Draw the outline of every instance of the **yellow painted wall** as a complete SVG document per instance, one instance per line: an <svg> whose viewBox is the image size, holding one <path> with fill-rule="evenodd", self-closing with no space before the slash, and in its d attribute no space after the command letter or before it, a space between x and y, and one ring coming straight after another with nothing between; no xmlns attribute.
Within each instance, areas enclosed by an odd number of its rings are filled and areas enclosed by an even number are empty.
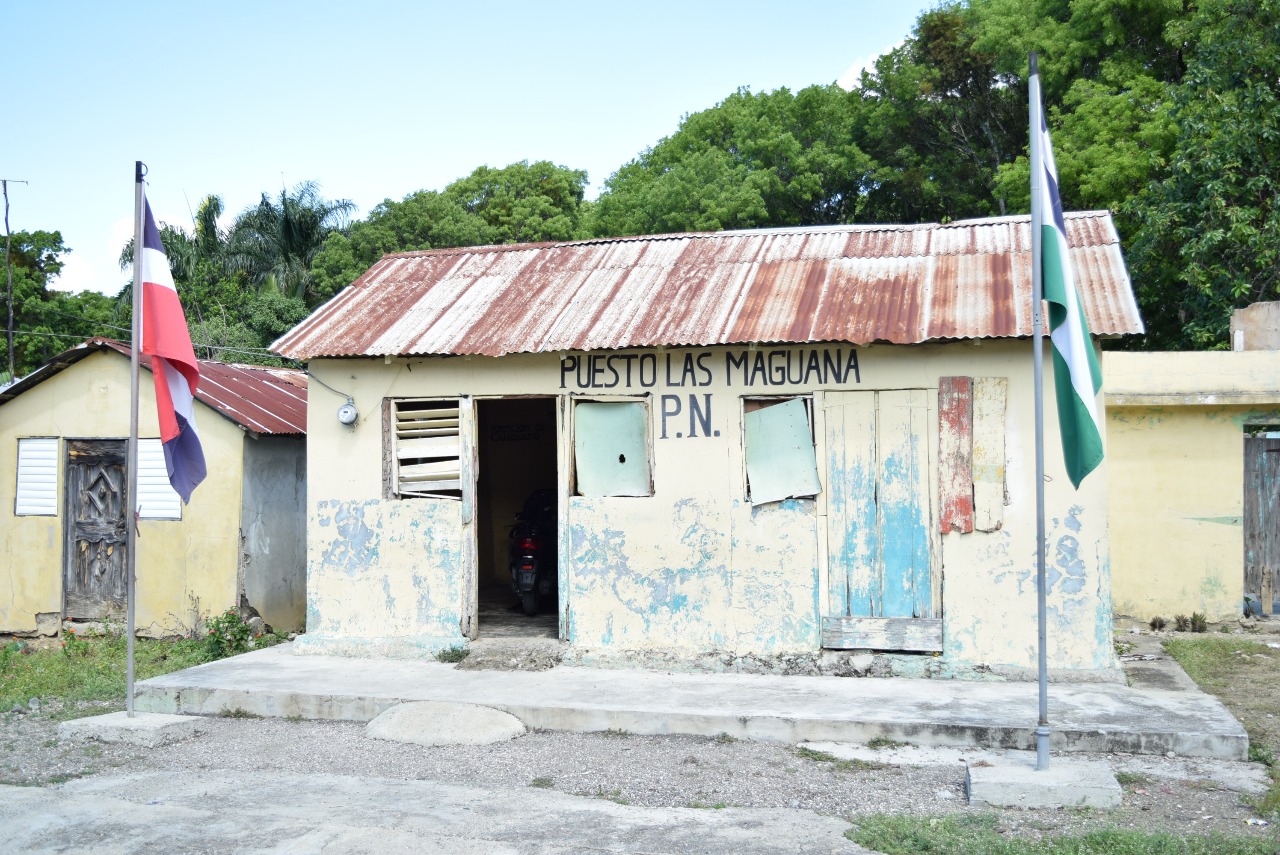
<svg viewBox="0 0 1280 855"><path fill-rule="evenodd" d="M607 369L594 376L598 388L582 389L555 353L492 358L315 360L309 369L326 384L353 396L363 416L354 428L342 427L333 414L344 398L319 392L309 398L308 631L302 650L414 655L465 642L476 534L469 503L441 499L383 500L383 400L390 397L558 395L562 426L573 395L641 394L648 401L655 495L641 498L591 498L568 495L569 472L561 470L561 630L579 651L642 650L686 658L714 651L737 656L817 652L821 619L828 612L823 497L752 508L746 496L741 427L742 395L805 394L818 390L928 389L935 400L940 375L1009 377L1007 506L1000 531L948 535L940 540L945 651L939 669L960 674L989 669L1033 673L1036 666L1035 522L1031 359L1026 342L968 342L912 347L877 346L857 349L860 380L842 386L813 382L744 388L740 375L727 376L725 354L746 347L658 351L660 371L647 386L634 376L631 390ZM1047 462L1048 536L1050 547L1050 666L1056 670L1113 670L1105 463L1075 492L1066 477L1057 446L1050 444ZM688 420L688 395L710 396L710 436ZM677 416L662 417L665 395L678 395L683 411ZM571 437L561 436L561 460L571 460ZM681 367L687 352L699 370L687 377Z"/></svg>
<svg viewBox="0 0 1280 855"><path fill-rule="evenodd" d="M1147 621L1158 615L1171 621L1175 615L1202 612L1212 621L1239 617L1243 606L1243 437L1246 424L1280 424L1280 352L1151 353L1106 353L1103 367L1106 386L1114 601L1116 613Z"/></svg>
<svg viewBox="0 0 1280 855"><path fill-rule="evenodd" d="M37 614L60 615L62 596L62 550L65 514L61 463L58 516L13 516L17 439L26 437L127 438L129 433L129 359L114 352L98 352L78 362L0 406L0 511L5 517L0 533L0 631L34 632ZM192 624L192 597L198 600L200 611L211 615L236 605L238 544L243 432L238 426L200 404L195 415L210 475L196 490L180 521L142 520L138 539L136 624L142 634L163 635L178 632ZM143 370L139 433L145 438L159 436L150 374Z"/></svg>

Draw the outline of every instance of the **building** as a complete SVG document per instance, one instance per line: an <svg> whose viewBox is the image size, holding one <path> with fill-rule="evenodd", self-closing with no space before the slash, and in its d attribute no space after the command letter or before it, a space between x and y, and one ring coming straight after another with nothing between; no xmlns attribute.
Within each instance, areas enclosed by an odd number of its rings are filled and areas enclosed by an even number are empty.
<svg viewBox="0 0 1280 855"><path fill-rule="evenodd" d="M1199 612L1212 622L1240 618L1248 595L1256 613L1277 614L1280 578L1280 349L1238 351L1138 353L1108 352L1104 364L1112 535L1113 589L1116 613L1148 622L1159 615L1173 627L1175 617ZM1259 315L1266 305L1259 303L1250 314Z"/></svg>
<svg viewBox="0 0 1280 855"><path fill-rule="evenodd" d="M485 604L509 602L505 537L514 512L533 488L553 488L558 499L557 631L578 660L945 675L1036 673L1035 531L1030 218L1008 217L939 225L811 227L441 250L389 255L272 347L307 363L312 377L332 391L309 401L308 630L297 650L416 657L485 637ZM1074 492L1062 467L1050 394L1048 408L1049 664L1059 674L1114 676L1105 463ZM1101 337L1142 332L1110 214L1090 211L1066 217L1071 253L1092 331Z"/></svg>
<svg viewBox="0 0 1280 855"><path fill-rule="evenodd" d="M185 507L168 484L148 368L141 373L136 624L143 635L170 635L192 631L200 619L240 605L252 605L274 629L302 629L305 604L305 436L307 386L305 372L202 361L196 420L208 465L208 476ZM0 632L52 635L64 621L124 620L126 509L125 447L130 430L130 356L127 344L95 338L63 353L0 392L0 457L6 477L0 480L0 559L7 581L0 589Z"/></svg>

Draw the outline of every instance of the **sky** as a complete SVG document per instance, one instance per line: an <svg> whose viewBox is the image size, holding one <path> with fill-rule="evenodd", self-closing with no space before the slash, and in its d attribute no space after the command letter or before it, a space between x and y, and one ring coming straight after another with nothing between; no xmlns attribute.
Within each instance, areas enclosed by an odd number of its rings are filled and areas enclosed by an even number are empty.
<svg viewBox="0 0 1280 855"><path fill-rule="evenodd" d="M742 86L756 93L837 82L902 41L931 0L652 1L639 4L597 2L411 2L407 0L188 3L12 0L3 13L5 35L0 64L9 94L0 131L0 178L8 179L9 229L60 231L69 252L54 288L115 294L131 275L118 269L119 252L133 234L134 161L147 164L147 197L158 220L190 230L194 210L205 195L221 195L229 220L262 197L308 179L318 182L323 198L352 200L361 219L383 199L399 200L418 190L437 190L479 167L543 160L589 172L588 198L594 198L612 173L677 128L682 117L713 106Z"/></svg>

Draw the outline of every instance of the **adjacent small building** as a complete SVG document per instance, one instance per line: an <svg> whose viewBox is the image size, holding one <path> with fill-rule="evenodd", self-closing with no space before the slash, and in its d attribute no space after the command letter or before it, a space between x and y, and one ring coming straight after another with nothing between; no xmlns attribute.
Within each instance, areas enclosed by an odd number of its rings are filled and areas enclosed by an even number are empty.
<svg viewBox="0 0 1280 855"><path fill-rule="evenodd" d="M1199 612L1211 621L1235 620L1248 609L1255 614L1276 614L1280 590L1280 349L1250 349L1245 351L1106 353L1104 364L1112 535L1113 591L1116 613L1146 622L1161 616L1173 627L1175 617ZM1259 304L1247 315L1280 317L1275 304ZM1280 341L1273 328L1249 335L1252 341Z"/></svg>
<svg viewBox="0 0 1280 855"><path fill-rule="evenodd" d="M558 498L557 631L578 660L940 676L1036 674L1036 541L1030 225L1026 216L907 226L841 225L438 250L389 255L272 347L301 361L326 389L309 399L307 629L297 651L418 657L485 637L490 604L509 604L505 538L515 510L533 489L552 488ZM1115 678L1106 462L1074 491L1062 466L1051 393L1046 397L1049 666L1059 676ZM1143 331L1110 214L1084 211L1065 217L1072 260L1091 330L1103 338Z"/></svg>
<svg viewBox="0 0 1280 855"><path fill-rule="evenodd" d="M306 375L302 371L202 361L196 418L209 472L186 506L168 485L149 374L149 361L144 356L140 413L136 622L140 633L159 636L191 632L201 619L241 605L253 606L274 629L293 630L303 628L305 601ZM130 356L127 344L94 338L63 353L0 393L0 515L0 562L5 576L0 588L0 633L55 635L63 621L124 620L127 491L125 449L130 430Z"/></svg>

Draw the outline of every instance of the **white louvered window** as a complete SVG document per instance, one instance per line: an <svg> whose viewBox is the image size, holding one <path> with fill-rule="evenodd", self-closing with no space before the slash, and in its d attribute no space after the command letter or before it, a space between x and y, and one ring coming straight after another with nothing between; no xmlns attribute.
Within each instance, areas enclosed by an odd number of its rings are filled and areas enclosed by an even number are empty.
<svg viewBox="0 0 1280 855"><path fill-rule="evenodd" d="M180 496L172 488L169 480L161 439L140 439L138 441L138 502L139 516L143 519L178 520L182 519L182 505Z"/></svg>
<svg viewBox="0 0 1280 855"><path fill-rule="evenodd" d="M392 402L393 428L393 491L398 498L431 497L461 499L460 416L458 401L427 401L397 400Z"/></svg>
<svg viewBox="0 0 1280 855"><path fill-rule="evenodd" d="M57 516L58 480L57 476L59 442L57 438L27 438L18 440L15 515L34 515Z"/></svg>

